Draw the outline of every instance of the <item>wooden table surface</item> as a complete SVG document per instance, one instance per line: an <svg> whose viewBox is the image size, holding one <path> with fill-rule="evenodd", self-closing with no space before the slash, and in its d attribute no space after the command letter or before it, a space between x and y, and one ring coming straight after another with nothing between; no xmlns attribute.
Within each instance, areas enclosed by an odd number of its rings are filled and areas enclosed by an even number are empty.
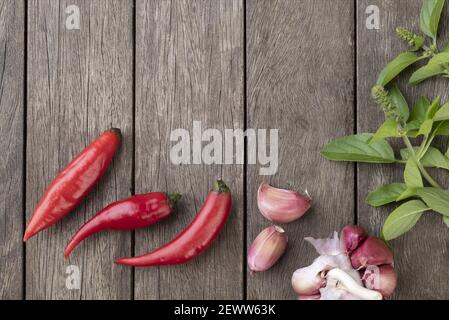
<svg viewBox="0 0 449 320"><path fill-rule="evenodd" d="M0 0L0 299L296 299L289 283L293 270L311 263L317 254L304 240L305 236L325 237L347 224L356 222L377 234L390 208L373 209L364 202L367 192L381 184L401 179L400 166L358 165L330 162L320 156L319 151L326 143L338 136L375 130L384 117L370 97L370 89L386 62L407 47L394 36L396 25L418 31L421 0L210 0L206 1L156 0ZM22 240L24 227L45 188L60 169L90 141L111 126L122 128L124 143L101 182L72 214L24 244ZM279 129L279 170L274 176L259 176L259 165L173 165L169 157L171 131L177 128L191 129L194 120L202 121L203 126L216 129L251 128ZM393 242L399 279L394 299L424 299L449 298L449 232L437 215L429 214L410 233ZM112 264L114 258L145 253L171 239L191 221L215 179L222 177L233 191L234 207L226 227L212 247L191 263L175 267L132 268ZM314 207L303 219L285 226L289 236L288 252L274 268L262 274L250 275L246 266L246 248L260 231L270 224L257 212L256 188L264 180L278 186L309 191L314 199ZM152 227L134 232L105 232L88 239L66 261L62 254L69 237L93 214L111 201L152 190L174 191L183 193L182 204L173 217ZM406 77L401 77L400 84L410 101L423 94L449 99L448 80L432 80L413 88L404 85ZM380 30L368 30L365 25L367 5L377 5L380 10ZM80 10L80 30L67 30L65 9L74 3ZM66 286L68 265L78 266L81 277L81 289L69 290ZM443 17L442 37L449 37L448 8ZM438 177L449 186L449 175Z"/></svg>

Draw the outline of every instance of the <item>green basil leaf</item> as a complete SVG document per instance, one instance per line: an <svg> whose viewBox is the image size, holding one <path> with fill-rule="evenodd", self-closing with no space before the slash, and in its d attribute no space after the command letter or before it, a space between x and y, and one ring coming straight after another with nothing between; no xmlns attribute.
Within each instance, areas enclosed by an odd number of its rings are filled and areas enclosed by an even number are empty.
<svg viewBox="0 0 449 320"><path fill-rule="evenodd" d="M374 207L378 207L395 201L406 189L406 185L403 183L391 183L393 184L384 185L369 193L365 201L370 205Z"/></svg>
<svg viewBox="0 0 449 320"><path fill-rule="evenodd" d="M389 93L390 97L395 105L397 106L399 113L402 117L405 122L409 119L409 113L410 113L408 104L402 93L397 86L393 86L390 90Z"/></svg>
<svg viewBox="0 0 449 320"><path fill-rule="evenodd" d="M421 188L423 187L423 183L420 171L416 163L413 159L409 159L406 164L404 174L404 180L407 187L408 188Z"/></svg>
<svg viewBox="0 0 449 320"><path fill-rule="evenodd" d="M378 85L384 86L386 85L406 68L418 60L417 56L411 52L404 52L399 55L395 58L383 69L379 75L377 82Z"/></svg>
<svg viewBox="0 0 449 320"><path fill-rule="evenodd" d="M431 38L436 39L438 31L438 27L441 15L445 1L443 0L424 0L420 15L420 26L422 31Z"/></svg>
<svg viewBox="0 0 449 320"><path fill-rule="evenodd" d="M420 163L425 167L429 167L440 168L449 170L449 159L448 157L443 155L441 151L433 147L429 147L427 151L424 156L420 159ZM409 150L407 149L401 149L400 152L402 159L408 161L409 159ZM418 153L419 148L414 148L416 153L417 151Z"/></svg>
<svg viewBox="0 0 449 320"><path fill-rule="evenodd" d="M437 96L432 102L427 111L426 116L427 119L433 119L436 113L439 109L441 106L441 97L439 96Z"/></svg>
<svg viewBox="0 0 449 320"><path fill-rule="evenodd" d="M421 97L416 103L412 109L410 115L410 120L411 122L415 121L419 121L421 124L426 118L427 111L429 108L431 103L430 102L426 97Z"/></svg>
<svg viewBox="0 0 449 320"><path fill-rule="evenodd" d="M433 167L445 169L449 170L449 158L443 155L441 151L433 147L429 147L429 148L426 153L422 158L420 161L425 167Z"/></svg>
<svg viewBox="0 0 449 320"><path fill-rule="evenodd" d="M373 163L391 163L395 162L394 153L392 148L385 139L369 145L369 142L373 135L368 133L364 133L350 136L348 136L336 139L321 150L321 154L329 160L340 161L351 161Z"/></svg>
<svg viewBox="0 0 449 320"><path fill-rule="evenodd" d="M401 136L399 132L398 131L398 126L395 120L393 119L387 119L377 131L374 135L369 142L369 144L373 144L382 140L385 138L392 137L399 137Z"/></svg>
<svg viewBox="0 0 449 320"><path fill-rule="evenodd" d="M435 114L433 118L434 121L440 121L449 120L449 103L445 103Z"/></svg>
<svg viewBox="0 0 449 320"><path fill-rule="evenodd" d="M435 64L427 64L414 72L409 80L409 83L413 85L419 84L421 82L431 77L442 74L445 72L443 66Z"/></svg>
<svg viewBox="0 0 449 320"><path fill-rule="evenodd" d="M449 217L449 192L445 190L438 188L427 187L423 188L417 190L417 195L422 198L422 199L427 205L429 207L433 210L446 216Z"/></svg>
<svg viewBox="0 0 449 320"><path fill-rule="evenodd" d="M447 225L445 226L449 227L449 217L443 216L443 222Z"/></svg>
<svg viewBox="0 0 449 320"><path fill-rule="evenodd" d="M419 127L420 129L421 124L419 120L413 120L406 124L404 128L408 137L417 137L419 132Z"/></svg>
<svg viewBox="0 0 449 320"><path fill-rule="evenodd" d="M412 229L425 211L430 210L422 201L418 200L412 200L401 205L392 212L388 217L385 222L383 226L382 232L384 239L388 241L396 238L402 235Z"/></svg>
<svg viewBox="0 0 449 320"><path fill-rule="evenodd" d="M438 136L445 136L449 135L449 121L441 121L438 126L434 132L435 135Z"/></svg>
<svg viewBox="0 0 449 320"><path fill-rule="evenodd" d="M410 153L408 149L406 148L404 148L400 150L400 153L402 160L408 161L410 157ZM419 151L419 148L418 147L414 147L415 153Z"/></svg>
<svg viewBox="0 0 449 320"><path fill-rule="evenodd" d="M417 196L416 195L416 190L419 188L408 188L402 192L396 200L396 202L402 201L409 198Z"/></svg>
<svg viewBox="0 0 449 320"><path fill-rule="evenodd" d="M433 125L433 121L432 119L428 119L424 121L420 127L418 133L418 135L421 135L428 136L432 130Z"/></svg>
<svg viewBox="0 0 449 320"><path fill-rule="evenodd" d="M410 131L419 130L421 124L419 120L413 120L406 124L404 128L406 131Z"/></svg>
<svg viewBox="0 0 449 320"><path fill-rule="evenodd" d="M449 52L443 52L438 54L437 54L432 57L429 61L428 63L431 64L436 64L440 65L444 64L449 63Z"/></svg>

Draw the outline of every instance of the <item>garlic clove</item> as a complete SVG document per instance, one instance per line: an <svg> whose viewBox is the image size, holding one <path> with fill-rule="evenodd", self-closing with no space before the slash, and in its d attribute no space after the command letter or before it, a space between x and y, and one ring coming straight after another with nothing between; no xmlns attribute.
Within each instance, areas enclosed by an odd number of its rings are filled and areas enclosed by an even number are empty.
<svg viewBox="0 0 449 320"><path fill-rule="evenodd" d="M337 266L336 262L334 261L333 257L327 256L319 256L311 265L299 269L294 272L291 280L293 289L298 295L304 296L308 296L318 294L320 289L326 286L325 272Z"/></svg>
<svg viewBox="0 0 449 320"><path fill-rule="evenodd" d="M303 216L307 210L311 207L312 199L308 194L305 195L298 192L283 189L275 188L266 183L262 183L258 189L257 198L258 207L263 216L269 220L278 223L289 223Z"/></svg>
<svg viewBox="0 0 449 320"><path fill-rule="evenodd" d="M284 253L288 242L288 238L283 229L278 226L272 226L263 230L256 238L253 242L248 251L248 255L247 260L249 268L252 272L259 272L266 271L274 265Z"/></svg>
<svg viewBox="0 0 449 320"><path fill-rule="evenodd" d="M326 280L318 273L312 272L313 268L309 267L302 268L295 271L292 277L292 285L293 289L297 294L306 296L310 295L314 295L319 293L319 289L326 285Z"/></svg>
<svg viewBox="0 0 449 320"><path fill-rule="evenodd" d="M340 246L342 251L347 254L351 253L366 239L367 235L366 231L362 228L358 226L354 225L350 225L343 228L340 235Z"/></svg>
<svg viewBox="0 0 449 320"><path fill-rule="evenodd" d="M365 300L382 300L383 296L380 292L366 288L359 284L347 273L343 270L338 268L334 268L328 272L326 276L328 280L328 283L335 283L335 288L346 291L355 298ZM343 297L338 298L342 299Z"/></svg>
<svg viewBox="0 0 449 320"><path fill-rule="evenodd" d="M385 264L393 264L393 254L384 242L378 238L374 237L369 237L351 254L351 261L353 268L357 269L369 266L375 266Z"/></svg>
<svg viewBox="0 0 449 320"><path fill-rule="evenodd" d="M381 293L384 298L390 296L394 291L396 287L397 281L397 275L394 269L391 265L383 265L379 266L369 266L365 271L362 278L365 286L369 289L375 290Z"/></svg>

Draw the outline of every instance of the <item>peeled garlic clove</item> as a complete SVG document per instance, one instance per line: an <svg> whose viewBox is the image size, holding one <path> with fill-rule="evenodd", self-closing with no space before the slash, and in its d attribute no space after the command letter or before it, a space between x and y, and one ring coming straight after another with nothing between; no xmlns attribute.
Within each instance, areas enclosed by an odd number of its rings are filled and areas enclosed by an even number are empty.
<svg viewBox="0 0 449 320"><path fill-rule="evenodd" d="M367 235L366 231L362 228L358 226L354 225L350 225L343 228L340 235L340 246L342 251L347 254L351 253L359 246L362 241L366 239Z"/></svg>
<svg viewBox="0 0 449 320"><path fill-rule="evenodd" d="M343 270L338 268L334 268L328 272L326 276L328 280L328 284L335 283L335 289L340 289L348 292L352 296L357 299L370 300L380 300L383 298L381 293L375 290L368 289L362 286L355 281L348 273ZM344 298L343 295L338 299L352 299L352 297L348 297Z"/></svg>
<svg viewBox="0 0 449 320"><path fill-rule="evenodd" d="M266 183L262 183L258 189L257 200L259 210L265 218L276 223L289 223L303 216L307 210L311 207L312 199L308 194L304 195L297 192L283 189L275 188Z"/></svg>
<svg viewBox="0 0 449 320"><path fill-rule="evenodd" d="M351 261L353 268L358 269L362 267L382 265L385 264L393 264L393 254L384 242L378 238L374 237L369 237L351 254Z"/></svg>
<svg viewBox="0 0 449 320"><path fill-rule="evenodd" d="M332 256L319 256L311 265L299 269L294 272L291 280L293 289L298 295L304 296L308 296L318 294L320 289L326 286L325 272L337 266Z"/></svg>
<svg viewBox="0 0 449 320"><path fill-rule="evenodd" d="M365 271L362 278L365 286L369 289L375 290L381 293L384 298L390 296L394 291L396 287L397 281L397 275L394 269L391 265L383 265L379 266L369 266Z"/></svg>
<svg viewBox="0 0 449 320"><path fill-rule="evenodd" d="M292 277L292 286L294 291L298 294L302 296L307 296L314 295L320 292L318 290L326 285L326 280L318 273L311 272L310 266L308 267L302 268L295 271Z"/></svg>
<svg viewBox="0 0 449 320"><path fill-rule="evenodd" d="M276 226L272 226L263 230L256 238L249 249L247 259L249 268L253 272L258 272L265 271L272 267L283 254L286 248L288 240L284 230L280 227Z"/></svg>

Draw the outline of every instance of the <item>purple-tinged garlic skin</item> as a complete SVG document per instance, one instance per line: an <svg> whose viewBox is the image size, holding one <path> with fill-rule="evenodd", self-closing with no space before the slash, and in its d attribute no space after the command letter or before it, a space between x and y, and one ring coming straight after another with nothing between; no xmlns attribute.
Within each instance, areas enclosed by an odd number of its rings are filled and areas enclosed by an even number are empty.
<svg viewBox="0 0 449 320"><path fill-rule="evenodd" d="M321 296L320 294L317 294L313 295L299 295L297 299L298 300L303 300L301 301L310 300L320 300Z"/></svg>
<svg viewBox="0 0 449 320"><path fill-rule="evenodd" d="M258 189L257 198L258 207L263 216L270 221L277 223L288 223L296 220L303 216L310 207L311 207L312 201L311 197L307 194L302 194L298 192L283 189L275 188L266 183L262 183Z"/></svg>
<svg viewBox="0 0 449 320"><path fill-rule="evenodd" d="M351 254L351 261L353 268L357 269L362 268L369 266L376 266L386 264L393 264L393 254L392 252L383 241L378 238L374 237L369 237Z"/></svg>
<svg viewBox="0 0 449 320"><path fill-rule="evenodd" d="M286 249L288 241L288 238L283 229L278 226L272 226L263 230L256 238L253 242L248 251L248 255L247 260L249 268L252 272L262 272L271 268L279 259L284 253Z"/></svg>
<svg viewBox="0 0 449 320"><path fill-rule="evenodd" d="M365 230L359 226L353 225L348 225L342 229L340 236L340 242L341 250L346 254L350 254L367 238L367 234Z"/></svg>
<svg viewBox="0 0 449 320"><path fill-rule="evenodd" d="M394 269L391 265L382 265L380 266L368 267L365 271L362 278L365 286L369 289L375 290L381 293L384 298L389 297L394 291L396 287L397 281L397 275Z"/></svg>

